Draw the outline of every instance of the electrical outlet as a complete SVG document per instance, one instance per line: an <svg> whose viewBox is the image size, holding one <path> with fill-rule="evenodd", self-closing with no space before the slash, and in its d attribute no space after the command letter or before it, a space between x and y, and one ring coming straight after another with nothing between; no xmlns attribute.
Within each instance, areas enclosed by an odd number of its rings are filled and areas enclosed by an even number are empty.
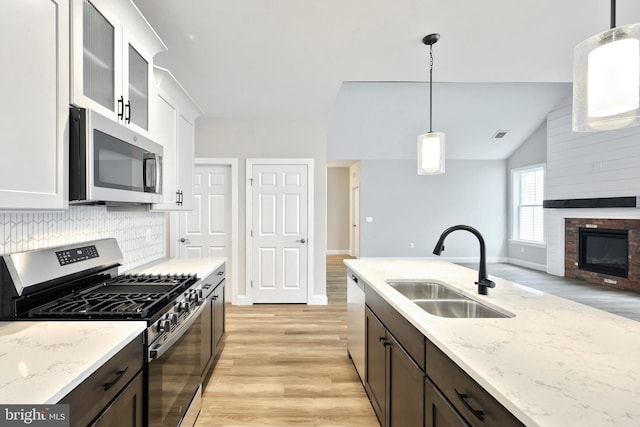
<svg viewBox="0 0 640 427"><path fill-rule="evenodd" d="M414 243L412 242L411 241L409 245L412 250L414 247Z"/></svg>
<svg viewBox="0 0 640 427"><path fill-rule="evenodd" d="M365 222L370 223L374 222L373 221L373 217L365 217Z"/></svg>

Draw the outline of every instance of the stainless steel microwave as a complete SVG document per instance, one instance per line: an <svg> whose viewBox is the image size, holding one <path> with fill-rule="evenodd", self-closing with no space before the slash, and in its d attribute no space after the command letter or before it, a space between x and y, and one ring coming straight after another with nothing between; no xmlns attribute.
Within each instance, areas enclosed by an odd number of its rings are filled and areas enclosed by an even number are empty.
<svg viewBox="0 0 640 427"><path fill-rule="evenodd" d="M71 106L70 111L70 124L69 199L71 203L119 204L134 203L141 204L150 203L158 203L162 201L162 162L163 150L162 146L124 126L90 110Z"/></svg>

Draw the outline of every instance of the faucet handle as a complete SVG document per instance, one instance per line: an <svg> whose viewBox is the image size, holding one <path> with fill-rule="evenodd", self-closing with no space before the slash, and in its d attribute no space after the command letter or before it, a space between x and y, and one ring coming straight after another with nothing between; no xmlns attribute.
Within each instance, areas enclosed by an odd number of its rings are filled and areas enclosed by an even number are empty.
<svg viewBox="0 0 640 427"><path fill-rule="evenodd" d="M488 288L495 288L495 282L492 281L486 278L484 278L479 281L474 283L478 285L478 293L482 295L488 295Z"/></svg>

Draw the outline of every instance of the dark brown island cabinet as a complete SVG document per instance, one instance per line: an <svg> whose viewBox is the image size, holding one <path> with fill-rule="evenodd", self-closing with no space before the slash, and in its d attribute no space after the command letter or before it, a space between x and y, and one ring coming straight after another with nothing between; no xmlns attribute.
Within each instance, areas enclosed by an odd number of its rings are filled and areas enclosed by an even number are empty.
<svg viewBox="0 0 640 427"><path fill-rule="evenodd" d="M205 309L202 314L202 322L201 339L202 343L201 352L201 376L202 384L205 385L217 361L224 346L225 328L225 263L211 274L202 280L202 285L205 292L209 291L204 302L206 304Z"/></svg>
<svg viewBox="0 0 640 427"><path fill-rule="evenodd" d="M372 288L365 286L365 366L364 385L381 427L500 427L525 426L521 422L427 338Z"/></svg>
<svg viewBox="0 0 640 427"><path fill-rule="evenodd" d="M144 348L142 334L127 345L62 399L59 403L70 404L70 427L82 426L103 427L109 426L128 427L142 427L144 423L143 414L143 400L144 386L142 369L144 357Z"/></svg>

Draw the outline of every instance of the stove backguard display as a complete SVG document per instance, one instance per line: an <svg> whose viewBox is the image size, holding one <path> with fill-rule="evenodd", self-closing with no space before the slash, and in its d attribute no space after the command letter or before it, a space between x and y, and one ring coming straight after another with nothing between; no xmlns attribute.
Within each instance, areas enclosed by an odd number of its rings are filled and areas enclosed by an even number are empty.
<svg viewBox="0 0 640 427"><path fill-rule="evenodd" d="M90 245L92 246L88 246L64 250L55 252L56 255L61 266L99 257L97 249L95 245Z"/></svg>

